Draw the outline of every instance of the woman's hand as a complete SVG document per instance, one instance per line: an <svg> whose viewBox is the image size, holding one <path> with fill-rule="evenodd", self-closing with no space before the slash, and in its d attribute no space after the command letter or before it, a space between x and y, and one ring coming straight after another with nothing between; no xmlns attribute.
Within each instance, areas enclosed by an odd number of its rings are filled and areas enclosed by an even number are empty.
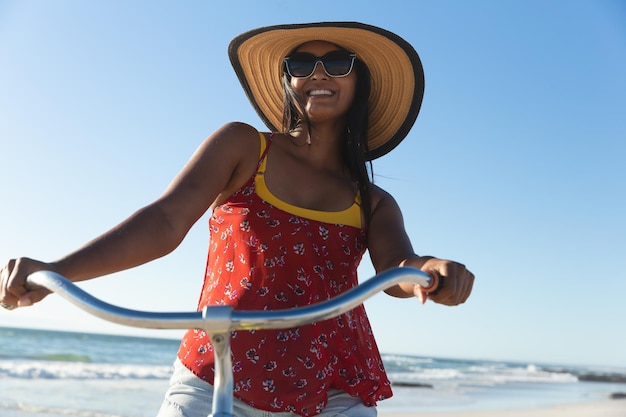
<svg viewBox="0 0 626 417"><path fill-rule="evenodd" d="M422 257L407 260L403 265L417 267L434 278L438 283L437 288L427 291L419 285L415 285L414 290L414 295L424 302L428 299L440 304L451 306L455 306L464 303L470 295L472 290L474 279L474 275L462 264L457 262L430 257Z"/></svg>
<svg viewBox="0 0 626 417"><path fill-rule="evenodd" d="M44 289L30 288L26 285L26 278L31 274L40 270L54 270L51 264L46 263L27 258L10 259L5 266L0 271L0 306L10 311L15 308L29 306L40 301L47 296L50 292Z"/></svg>

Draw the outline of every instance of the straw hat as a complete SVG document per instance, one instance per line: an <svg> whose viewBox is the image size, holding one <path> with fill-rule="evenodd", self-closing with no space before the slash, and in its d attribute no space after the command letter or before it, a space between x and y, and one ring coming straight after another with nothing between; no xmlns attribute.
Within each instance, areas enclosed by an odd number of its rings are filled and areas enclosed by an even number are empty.
<svg viewBox="0 0 626 417"><path fill-rule="evenodd" d="M279 131L282 125L283 93L281 82L283 67L283 58L301 44L313 40L328 41L355 53L358 59L366 64L371 74L370 112L369 116L368 141L370 152L369 159L375 159L389 152L403 140L413 125L420 109L424 90L424 78L422 65L418 55L411 45L395 34L377 27L355 22L324 22L305 24L292 24L263 27L246 32L233 39L229 46L229 57L237 75L247 95L260 117L270 130Z"/></svg>

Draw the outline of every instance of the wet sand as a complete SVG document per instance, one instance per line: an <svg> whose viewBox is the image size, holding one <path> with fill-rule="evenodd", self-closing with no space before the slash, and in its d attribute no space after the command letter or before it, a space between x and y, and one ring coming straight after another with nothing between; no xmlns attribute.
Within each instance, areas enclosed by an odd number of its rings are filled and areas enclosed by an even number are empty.
<svg viewBox="0 0 626 417"><path fill-rule="evenodd" d="M397 413L390 412L384 413L379 413L379 417L626 417L626 399L610 400L603 401L561 405L542 408L516 409L518 410L484 410L435 412Z"/></svg>

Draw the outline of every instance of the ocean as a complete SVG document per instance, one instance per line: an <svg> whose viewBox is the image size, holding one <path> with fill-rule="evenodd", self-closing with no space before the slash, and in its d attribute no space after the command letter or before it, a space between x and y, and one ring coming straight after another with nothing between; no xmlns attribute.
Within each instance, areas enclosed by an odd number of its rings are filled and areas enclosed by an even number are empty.
<svg viewBox="0 0 626 417"><path fill-rule="evenodd" d="M0 327L0 417L151 417L155 415L162 401L178 346L178 340ZM482 360L467 360L384 354L383 359L394 388L394 397L378 404L380 412L440 411L541 407L548 405L608 399L612 394L626 392L626 369L573 366Z"/></svg>

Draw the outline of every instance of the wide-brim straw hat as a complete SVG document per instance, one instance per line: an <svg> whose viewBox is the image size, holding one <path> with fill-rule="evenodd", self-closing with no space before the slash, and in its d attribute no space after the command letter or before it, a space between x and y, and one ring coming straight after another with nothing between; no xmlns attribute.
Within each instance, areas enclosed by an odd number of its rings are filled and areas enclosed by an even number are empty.
<svg viewBox="0 0 626 417"><path fill-rule="evenodd" d="M366 64L371 74L371 91L369 101L368 145L370 150L368 159L375 159L394 149L407 135L419 113L424 91L424 78L422 65L417 53L409 43L394 33L374 26L355 22L322 22L305 24L291 24L263 27L246 32L234 38L229 45L229 57L237 75L249 99L262 120L271 131L280 131L282 126L283 94L281 79L283 68L283 59L298 46L308 41L319 40L330 42L355 53L358 59Z"/></svg>

